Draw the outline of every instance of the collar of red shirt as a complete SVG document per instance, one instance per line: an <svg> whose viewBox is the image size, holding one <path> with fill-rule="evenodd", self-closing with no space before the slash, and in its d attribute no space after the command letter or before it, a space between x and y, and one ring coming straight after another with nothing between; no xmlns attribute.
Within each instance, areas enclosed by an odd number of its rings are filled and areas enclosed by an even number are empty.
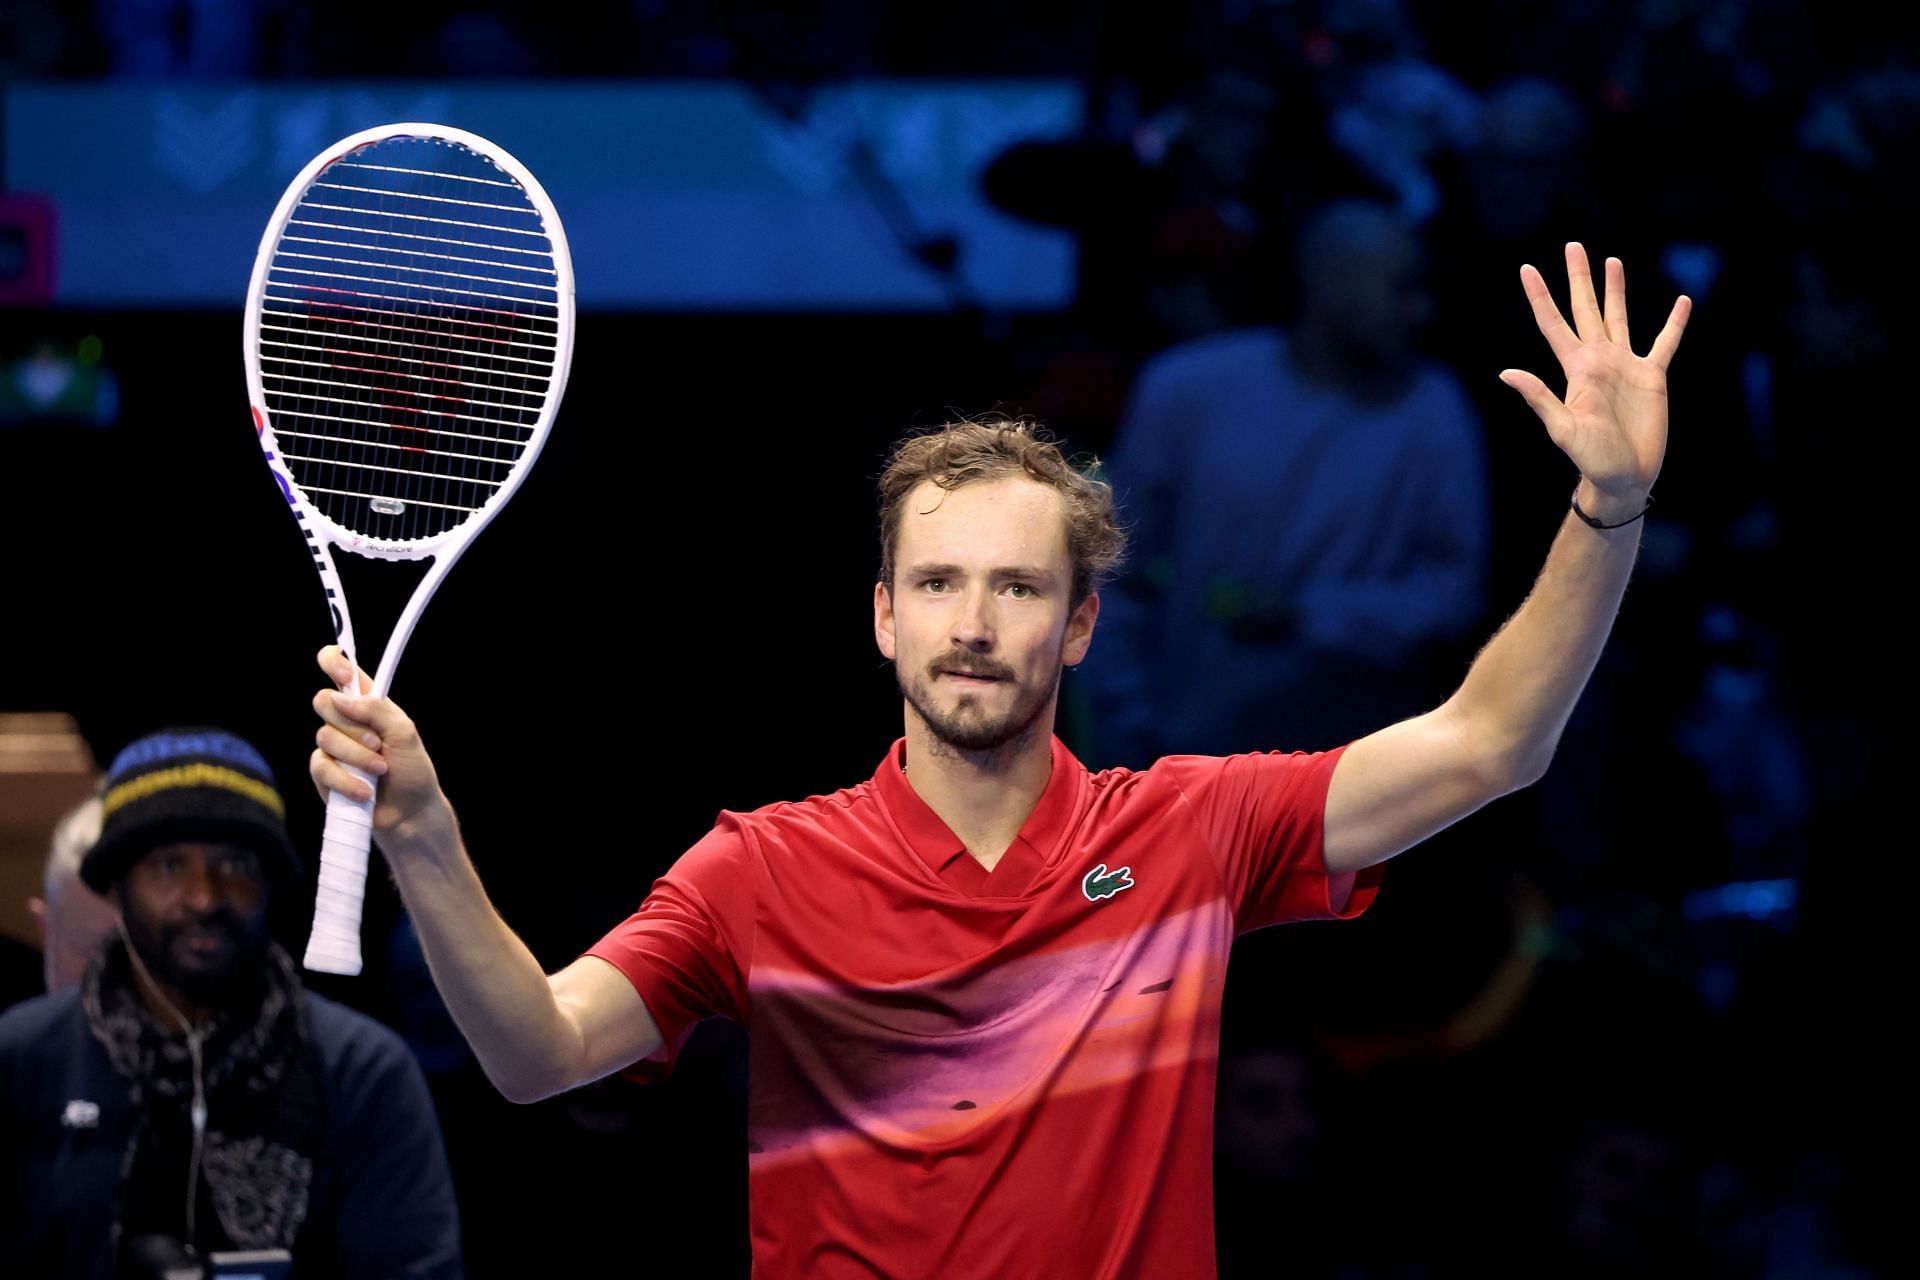
<svg viewBox="0 0 1920 1280"><path fill-rule="evenodd" d="M1055 736L1051 741L1051 772L1047 786L1013 842L990 872L968 853L960 840L909 784L904 771L906 743L904 737L897 740L875 773L876 791L915 854L948 886L970 897L1003 897L1023 894L1051 856L1070 825L1086 780L1086 769Z"/></svg>

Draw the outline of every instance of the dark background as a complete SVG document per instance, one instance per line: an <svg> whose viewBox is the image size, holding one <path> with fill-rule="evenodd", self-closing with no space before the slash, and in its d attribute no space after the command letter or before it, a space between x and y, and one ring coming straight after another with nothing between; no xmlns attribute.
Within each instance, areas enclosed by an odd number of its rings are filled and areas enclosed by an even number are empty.
<svg viewBox="0 0 1920 1280"><path fill-rule="evenodd" d="M489 891L544 964L564 965L625 914L718 811L835 789L866 777L901 726L891 675L871 645L872 477L902 430L993 409L1040 414L1086 451L1108 446L1130 372L1188 330L1154 306L1152 281L1196 274L1229 325L1287 315L1286 233L1322 198L1395 194L1326 142L1349 68L1388 49L1443 69L1476 95L1522 73L1557 83L1589 130L1565 208L1532 238L1500 240L1474 222L1465 157L1434 151L1440 205L1424 225L1437 312L1424 345L1451 365L1481 409L1492 471L1494 547L1485 635L1521 600L1555 530L1574 475L1496 371L1517 364L1556 380L1514 277L1529 260L1562 288L1561 241L1624 257L1642 346L1681 285L1665 268L1672 245L1709 245L1718 264L1672 373L1673 439L1635 585L1549 781L1489 808L1394 865L1378 907L1356 925L1278 930L1242 942L1230 990L1223 1123L1257 1137L1223 1144L1219 1216L1225 1273L1403 1277L1461 1273L1849 1276L1884 1272L1898 1249L1890 1174L1906 1151L1893 1129L1894 860L1905 843L1884 813L1896 657L1884 617L1901 499L1894 442L1909 418L1894 377L1909 286L1920 102L1907 33L1868 27L1854 7L1707 2L1269 4L968 6L964 15L824 0L811 4L583 5L554 25L533 5L380 7L381 43L363 38L373 5L271 4L234 64L196 63L188 5L132 46L106 4L26 4L5 20L7 71L18 77L727 77L790 93L851 76L1067 76L1089 91L1088 148L1126 144L1127 118L1200 99L1224 65L1264 81L1262 177L1241 194L1260 234L1199 264L1114 226L1195 199L1096 186L1084 231L1080 304L1053 314L582 314L567 402L538 469L427 609L394 690L426 734ZM325 615L293 526L246 444L239 298L225 312L0 311L0 360L97 337L120 390L110 423L21 410L0 424L0 708L73 712L100 758L162 723L221 723L258 742L281 775L302 846L317 845L320 808L303 781ZM695 1273L745 1274L744 1059L737 1030L709 1023L664 1087L610 1083L524 1109L494 1097L423 1002L390 886L370 898L367 976L313 985L406 1029L430 1067L456 1166L473 1275L506 1274L525 1251L612 1249L644 1261L698 1250ZM1790 909L1714 912L1693 896L1722 884L1792 883ZM362 636L381 635L382 565L343 566ZM1497 988L1511 995L1489 1034L1462 1045L1437 1032Z"/></svg>

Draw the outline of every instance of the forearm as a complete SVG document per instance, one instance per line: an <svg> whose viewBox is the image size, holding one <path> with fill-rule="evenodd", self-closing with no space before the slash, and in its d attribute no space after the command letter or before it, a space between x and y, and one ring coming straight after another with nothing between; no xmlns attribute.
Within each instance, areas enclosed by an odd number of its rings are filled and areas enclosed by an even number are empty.
<svg viewBox="0 0 1920 1280"><path fill-rule="evenodd" d="M581 1034L565 1015L540 964L492 905L465 849L450 806L429 818L384 836L381 841L441 997L490 1080L509 1100L528 1101L547 1096L574 1081L581 1050Z"/></svg>
<svg viewBox="0 0 1920 1280"><path fill-rule="evenodd" d="M1447 708L1485 771L1515 787L1535 780L1544 772L1567 722L1598 661L1629 579L1645 521L1610 530L1593 529L1570 511L1565 516L1543 568L1525 602L1480 653ZM1645 499L1606 500L1583 481L1577 493L1581 508L1607 524L1630 518Z"/></svg>

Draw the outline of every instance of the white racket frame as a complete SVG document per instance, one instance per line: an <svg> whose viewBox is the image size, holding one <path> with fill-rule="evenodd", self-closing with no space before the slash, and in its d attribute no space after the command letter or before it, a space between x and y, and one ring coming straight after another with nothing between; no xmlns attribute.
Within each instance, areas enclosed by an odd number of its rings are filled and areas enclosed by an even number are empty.
<svg viewBox="0 0 1920 1280"><path fill-rule="evenodd" d="M386 697L402 654L426 604L469 543L496 516L524 480L543 445L563 397L571 360L574 330L574 276L564 228L548 194L524 165L491 141L451 126L409 121L376 127L342 138L311 161L289 185L263 235L249 285L243 342L248 389L259 444L304 536L332 613L337 642L358 667L351 617L333 559L335 548L382 560L434 560L396 621L372 679L371 696ZM332 521L310 503L282 458L267 408L259 357L261 311L269 270L295 206L325 168L370 144L401 137L446 140L485 156L519 183L529 197L553 246L556 289L555 359L547 396L521 455L505 481L465 520L434 536L391 541L360 535ZM329 794L316 889L314 924L303 960L307 968L325 973L358 974L362 967L360 933L375 801L357 801L335 790ZM374 786L373 776L350 768L356 776Z"/></svg>

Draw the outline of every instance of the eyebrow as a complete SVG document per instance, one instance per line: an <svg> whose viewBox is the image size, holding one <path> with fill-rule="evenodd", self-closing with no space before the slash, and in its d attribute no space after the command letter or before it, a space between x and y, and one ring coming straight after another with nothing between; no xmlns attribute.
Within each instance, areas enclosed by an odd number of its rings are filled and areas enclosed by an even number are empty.
<svg viewBox="0 0 1920 1280"><path fill-rule="evenodd" d="M1013 565L996 567L989 571L989 576L1001 578L1015 578L1042 581L1048 580L1051 575L1045 570L1030 566ZM933 577L964 576L966 571L959 566L951 564L915 564L904 569L905 575L913 577Z"/></svg>

